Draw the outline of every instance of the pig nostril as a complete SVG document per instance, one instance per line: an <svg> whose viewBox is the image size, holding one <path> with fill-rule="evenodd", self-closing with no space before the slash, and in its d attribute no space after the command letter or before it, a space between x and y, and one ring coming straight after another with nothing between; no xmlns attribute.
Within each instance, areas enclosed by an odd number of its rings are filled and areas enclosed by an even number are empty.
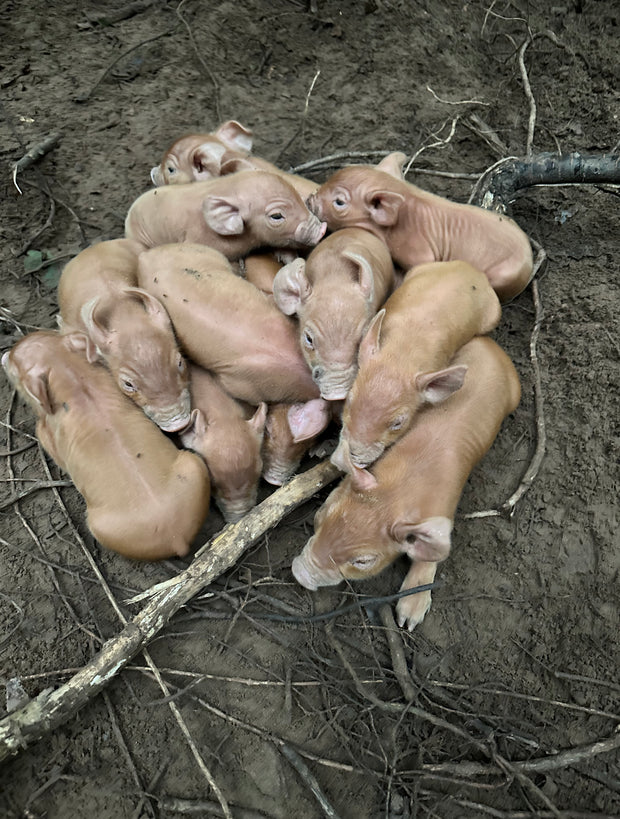
<svg viewBox="0 0 620 819"><path fill-rule="evenodd" d="M323 377L324 371L321 367L315 366L312 370L312 376L315 381Z"/></svg>

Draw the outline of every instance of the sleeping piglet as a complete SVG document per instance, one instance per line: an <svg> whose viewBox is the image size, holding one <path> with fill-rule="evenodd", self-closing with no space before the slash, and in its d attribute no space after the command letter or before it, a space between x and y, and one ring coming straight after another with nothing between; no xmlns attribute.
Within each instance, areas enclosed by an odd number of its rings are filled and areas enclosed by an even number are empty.
<svg viewBox="0 0 620 819"><path fill-rule="evenodd" d="M151 179L154 185L182 184L205 180L220 176L222 163L234 159L240 159L248 156L252 148L252 131L233 119L223 123L213 133L190 134L177 139L166 151L159 165L151 169Z"/></svg>
<svg viewBox="0 0 620 819"><path fill-rule="evenodd" d="M177 242L191 242L204 244L215 248L232 260L247 255L250 251L259 247L280 247L301 248L314 246L325 233L325 224L310 212L299 195L289 183L279 175L265 171L247 170L210 180L191 184L166 186L149 190L135 201L128 212L125 223L125 236L140 243L146 248Z"/></svg>
<svg viewBox="0 0 620 819"><path fill-rule="evenodd" d="M391 296L373 320L360 345L358 359L359 371L345 402L340 443L331 460L344 471L354 471L361 486L366 475L363 469L372 463L410 427L416 413L424 403L439 403L462 385L466 370L465 365L449 363L457 350L475 336L489 332L497 325L501 314L500 304L485 275L465 262L439 262L417 267L407 273L403 283Z"/></svg>
<svg viewBox="0 0 620 819"><path fill-rule="evenodd" d="M472 205L458 204L423 190L405 181L399 168L406 157L401 152L389 155L376 166L354 165L339 170L328 179L309 200L310 208L333 230L354 226L366 228L384 240L395 263L405 270L417 265L434 261L464 260L484 271L501 301L511 300L523 290L531 278L533 266L531 246L525 233L509 218Z"/></svg>
<svg viewBox="0 0 620 819"><path fill-rule="evenodd" d="M233 119L224 123L213 133L192 134L184 136L175 141L164 155L159 165L151 169L151 180L157 186L169 184L180 184L206 180L246 169L266 170L284 176L304 199L317 190L318 184L302 177L284 172L270 162L250 154L253 142L252 131Z"/></svg>
<svg viewBox="0 0 620 819"><path fill-rule="evenodd" d="M193 453L179 450L117 387L108 370L102 365L88 363L83 346L90 343L82 334L72 333L64 335L51 331L39 331L24 337L1 360L9 378L37 415L37 436L48 453L69 476L86 501L88 526L97 540L104 546L131 558L151 560L186 554L208 513L210 496L208 471L202 459Z"/></svg>
<svg viewBox="0 0 620 819"><path fill-rule="evenodd" d="M183 445L199 454L206 462L210 476L213 495L226 522L236 522L256 504L257 489L262 467L261 448L267 408L264 402L252 413L228 394L208 371L192 363L190 369L191 393L193 410L190 424L179 436Z"/></svg>
<svg viewBox="0 0 620 819"><path fill-rule="evenodd" d="M344 228L322 240L312 251L306 260L299 258L281 268L273 280L273 291L275 303L286 315L297 314L299 320L301 349L323 398L327 400L340 400L345 398L356 376L358 346L370 323L394 285L394 271L391 257L384 243L368 231L356 228Z"/></svg>
<svg viewBox="0 0 620 819"><path fill-rule="evenodd" d="M332 420L340 420L341 402L329 402L320 397L304 402L271 404L268 408L263 445L263 468L262 477L270 484L280 486L295 474L304 455L310 450L317 438L326 428Z"/></svg>
<svg viewBox="0 0 620 819"><path fill-rule="evenodd" d="M246 280L234 274L228 261L220 252L203 245L183 243L153 248L140 255L138 269L140 285L150 292L164 304L173 323L181 347L191 360L212 372L230 395L257 407L263 400L267 403L305 401L318 397L318 391L301 352L294 322L282 314L269 298Z"/></svg>
<svg viewBox="0 0 620 819"><path fill-rule="evenodd" d="M315 533L292 563L293 574L300 584L309 589L337 584L344 578L354 580L374 576L403 553L413 562L400 590L433 582L438 562L449 555L454 514L470 472L491 446L505 417L514 410L520 399L519 379L512 362L499 346L489 338L477 337L461 348L454 360L455 366L468 367L468 376L463 387L440 405L425 407L417 416L412 427L372 468L372 486L367 491L359 492L347 476L330 495L315 515ZM431 603L431 592L427 591L401 598L396 607L399 624L412 629L421 622Z"/></svg>
<svg viewBox="0 0 620 819"><path fill-rule="evenodd" d="M188 425L190 410L189 384L186 363L178 348L170 320L162 304L146 291L137 287L137 259L142 247L128 239L117 239L98 243L84 250L68 263L63 270L58 284L59 322L63 333L78 331L85 333L93 343L88 349L93 361L100 360L109 368L120 390L144 410L147 416L166 431L174 431Z"/></svg>

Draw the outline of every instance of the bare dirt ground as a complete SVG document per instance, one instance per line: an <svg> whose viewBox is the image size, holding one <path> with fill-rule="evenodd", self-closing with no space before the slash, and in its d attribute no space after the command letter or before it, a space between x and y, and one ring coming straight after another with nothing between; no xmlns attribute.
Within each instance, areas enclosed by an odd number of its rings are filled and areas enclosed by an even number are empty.
<svg viewBox="0 0 620 819"><path fill-rule="evenodd" d="M453 553L442 567L431 611L417 631L398 636L412 690L402 690L386 638L391 631L373 608L363 606L331 621L293 624L260 619L264 613L321 613L363 595L387 595L399 588L404 563L356 587L307 592L294 583L289 566L311 532L313 515L328 489L288 517L207 590L215 596L191 601L148 649L173 693L188 689L169 703L140 657L71 720L0 768L0 817L111 818L225 815L170 707L177 706L200 756L234 817L542 817L620 816L618 549L618 191L607 186L532 188L518 197L511 214L549 256L538 280L543 313L537 345L546 433L545 455L538 475L510 517L463 518L470 511L497 508L518 485L534 453L538 433L530 343L535 320L531 287L506 308L495 337L513 358L522 379L523 400L469 481L455 526ZM477 176L502 156L525 154L529 121L533 121L533 151L618 152L618 5L610 0L571 0L561 3L352 0L145 3L133 17L104 19L123 3L9 2L1 8L2 159L0 332L3 351L33 328L54 326L58 272L68 259L94 240L121 236L128 206L149 186L149 170L177 135L234 118L255 130L255 152L287 168L337 153L400 150L416 157L407 179L455 201L466 201ZM19 679L30 697L64 682L122 627L78 540L79 532L127 619L140 609L123 601L185 567L184 561L140 565L97 547L84 524L84 504L73 487L40 490L15 503L5 503L48 477L45 457L33 442L34 420L1 376L0 385L3 508L0 514L0 676ZM28 148L56 131L63 134L57 146L13 184L9 170ZM319 183L348 159L304 170ZM199 542L223 526L214 509ZM330 808L313 794L306 771L314 776ZM501 142L484 139L476 116L487 124ZM307 767L302 775L284 752ZM51 479L65 478L50 463Z"/></svg>

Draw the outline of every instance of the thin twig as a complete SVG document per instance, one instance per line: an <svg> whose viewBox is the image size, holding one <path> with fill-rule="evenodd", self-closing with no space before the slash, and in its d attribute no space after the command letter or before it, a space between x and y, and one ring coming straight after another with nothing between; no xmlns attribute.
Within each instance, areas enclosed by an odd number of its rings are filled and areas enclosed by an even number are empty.
<svg viewBox="0 0 620 819"><path fill-rule="evenodd" d="M531 37L525 40L520 49L518 55L518 61L526 97L529 103L530 109L529 113L526 146L526 157L530 158L532 156L534 132L537 112L536 102L531 87L524 60L525 51L532 41Z"/></svg>
<svg viewBox="0 0 620 819"><path fill-rule="evenodd" d="M186 0L181 0L175 11L177 16L186 29L191 43L197 58L205 71L213 86L213 102L217 121L220 122L221 116L219 98L219 86L214 74L203 58L194 38L193 31L185 19L181 14L181 9Z"/></svg>
<svg viewBox="0 0 620 819"><path fill-rule="evenodd" d="M385 630L385 634L390 652L394 673L403 693L405 700L409 702L415 699L416 695L416 690L411 678L404 655L404 646L400 630L397 626L393 616L392 609L389 605L382 605L379 610L379 614Z"/></svg>
<svg viewBox="0 0 620 819"><path fill-rule="evenodd" d="M60 140L62 135L60 131L50 135L27 151L13 166L12 179L15 187L21 196L22 192L17 183L17 174L21 171L29 167L54 148Z"/></svg>
<svg viewBox="0 0 620 819"><path fill-rule="evenodd" d="M339 815L324 795L316 778L296 751L285 742L280 742L275 745L295 769L312 793L319 804L324 815L328 819L339 819Z"/></svg>

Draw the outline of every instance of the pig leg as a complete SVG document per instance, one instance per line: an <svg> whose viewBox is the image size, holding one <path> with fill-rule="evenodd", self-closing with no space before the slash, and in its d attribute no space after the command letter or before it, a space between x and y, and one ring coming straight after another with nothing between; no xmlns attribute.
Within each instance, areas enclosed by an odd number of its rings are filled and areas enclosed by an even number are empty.
<svg viewBox="0 0 620 819"><path fill-rule="evenodd" d="M396 608L397 620L400 627L407 627L410 632L423 620L431 605L431 591L420 592L399 599ZM402 584L400 591L431 583L434 581L437 567L437 562L414 561Z"/></svg>

